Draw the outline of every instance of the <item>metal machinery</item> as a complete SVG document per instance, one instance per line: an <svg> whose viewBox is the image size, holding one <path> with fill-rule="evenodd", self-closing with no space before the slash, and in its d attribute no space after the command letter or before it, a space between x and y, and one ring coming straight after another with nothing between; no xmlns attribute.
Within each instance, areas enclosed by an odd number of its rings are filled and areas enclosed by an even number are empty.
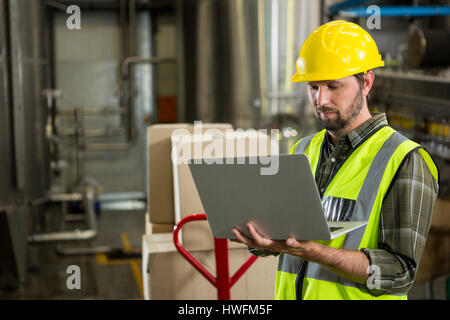
<svg viewBox="0 0 450 320"><path fill-rule="evenodd" d="M1 106L0 111L0 142L1 153L0 162L2 182L0 188L0 233L2 238L0 242L0 278L2 285L17 287L20 280L24 280L25 270L26 237L29 226L29 213L33 208L46 200L46 191L49 187L50 167L48 144L45 134L47 111L41 93L49 84L48 73L49 69L48 50L42 34L38 32L37 25L44 30L47 22L45 13L36 1L31 3L32 10L28 10L29 1L11 1L1 0L0 5L0 48L1 52L0 69L2 85L0 93Z"/></svg>
<svg viewBox="0 0 450 320"><path fill-rule="evenodd" d="M291 1L225 0L221 1L207 0L177 0L177 57L179 116L182 121L228 122L233 123L236 128L279 129L280 152L287 152L289 148L299 137L313 129L316 125L305 107L307 100L305 88L302 84L291 85L290 80L301 45L306 38L319 23L319 1L295 0Z"/></svg>
<svg viewBox="0 0 450 320"><path fill-rule="evenodd" d="M147 103L151 103L152 82L142 80L143 71L136 66L145 64L174 63L175 59L171 57L152 57L150 49L144 50L139 46L136 26L145 19L137 19L137 10L149 12L154 6L148 1L78 1L83 10L101 10L114 11L118 17L120 33L120 56L117 63L118 95L117 105L102 107L59 106L58 102L65 92L55 88L58 84L55 51L55 25L61 12L65 18L67 6L77 1L56 1L0 0L0 72L1 78L0 107L0 173L2 180L0 188L0 286L14 288L25 280L27 243L76 241L93 239L97 234L97 219L100 183L91 177L86 167L88 153L95 152L104 156L117 151L135 158L145 169L145 133L145 122L136 123L137 114L142 121L143 116L135 110L136 89L150 97ZM89 129L85 127L88 117L118 117L118 127ZM85 247L65 248L57 245L60 254L87 254L113 250L109 247ZM75 172L75 179L67 179L61 183L60 176L67 172ZM139 186L145 187L145 176L136 171L142 181ZM66 148L71 148L75 152L62 155ZM72 222L78 223L77 227L69 228ZM145 34L150 38L150 27ZM66 162L70 155L74 160ZM156 119L156 112L150 116Z"/></svg>
<svg viewBox="0 0 450 320"><path fill-rule="evenodd" d="M49 26L49 16L44 3L39 1L13 1L1 0L0 5L0 48L1 52L0 67L2 86L0 94L1 106L0 119L1 141L0 145L1 151L0 163L2 182L0 189L0 233L2 238L0 242L0 286L16 288L25 279L26 267L26 249L28 241L33 242L61 240L78 240L92 238L96 233L95 217L93 213L94 192L88 187L81 191L62 194L50 193L51 173L51 164L57 156L57 145L53 139L57 138L55 128L55 111L52 105L54 92L48 89L51 85L50 73ZM34 234L36 218L45 212L50 203L65 203L74 201L84 202L87 230L79 232L75 231L41 232Z"/></svg>

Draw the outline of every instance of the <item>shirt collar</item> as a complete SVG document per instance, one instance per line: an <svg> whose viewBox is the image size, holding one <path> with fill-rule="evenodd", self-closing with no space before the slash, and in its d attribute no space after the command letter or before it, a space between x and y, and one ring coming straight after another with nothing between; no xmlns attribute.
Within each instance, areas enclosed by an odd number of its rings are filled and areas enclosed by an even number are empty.
<svg viewBox="0 0 450 320"><path fill-rule="evenodd" d="M353 149L356 146L364 139L375 130L383 126L388 125L387 117L385 113L371 113L372 117L353 130L339 137L338 144L346 143L350 143ZM331 143L327 134L327 142Z"/></svg>

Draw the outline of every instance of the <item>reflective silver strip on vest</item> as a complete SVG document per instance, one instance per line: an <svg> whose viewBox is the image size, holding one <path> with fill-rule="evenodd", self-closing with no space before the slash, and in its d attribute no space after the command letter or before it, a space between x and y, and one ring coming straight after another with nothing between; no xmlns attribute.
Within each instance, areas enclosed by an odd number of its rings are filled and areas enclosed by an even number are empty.
<svg viewBox="0 0 450 320"><path fill-rule="evenodd" d="M306 150L309 145L309 144L314 136L316 135L311 135L301 139L301 140L296 147L294 151L294 154L301 154L305 153Z"/></svg>
<svg viewBox="0 0 450 320"><path fill-rule="evenodd" d="M288 254L281 254L279 260L278 267L278 271L281 271L293 274L297 274L298 270L299 270L302 259L298 257Z"/></svg>
<svg viewBox="0 0 450 320"><path fill-rule="evenodd" d="M344 286L357 288L366 293L370 294L369 290L367 289L366 285L360 284L349 280L343 277L341 277L329 270L323 267L319 264L311 262L309 261L306 273L306 277L318 280L324 280L332 282L338 283ZM386 292L390 295L401 296L406 295L403 293L396 293Z"/></svg>
<svg viewBox="0 0 450 320"><path fill-rule="evenodd" d="M324 211L327 221L350 221L353 213L356 202L356 200L327 196L323 196L321 200L322 207Z"/></svg>
<svg viewBox="0 0 450 320"><path fill-rule="evenodd" d="M323 267L319 264L311 262L309 262L306 273L308 278L312 278L313 279L330 281L334 282L339 283L345 286L354 287L367 290L365 286L349 280L345 278L341 277L337 275L331 271Z"/></svg>
<svg viewBox="0 0 450 320"><path fill-rule="evenodd" d="M408 139L399 133L395 131L385 142L374 158L372 162L364 182L359 193L351 220L354 221L368 221L371 212L376 199L380 184L389 161L395 151L400 145L402 143ZM360 243L362 239L365 229L365 227L356 230L347 234L346 239L344 244L344 248L349 249L358 249Z"/></svg>

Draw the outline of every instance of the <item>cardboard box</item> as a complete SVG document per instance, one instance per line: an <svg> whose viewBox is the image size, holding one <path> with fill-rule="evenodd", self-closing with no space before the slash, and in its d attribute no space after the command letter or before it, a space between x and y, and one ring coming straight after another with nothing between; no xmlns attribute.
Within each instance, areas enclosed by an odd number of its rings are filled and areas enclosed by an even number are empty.
<svg viewBox="0 0 450 320"><path fill-rule="evenodd" d="M450 199L437 199L435 203L435 205L433 213L431 226L441 228L450 229Z"/></svg>
<svg viewBox="0 0 450 320"><path fill-rule="evenodd" d="M428 281L450 273L450 200L437 199L433 213L431 226L426 243L416 275L415 282L420 283Z"/></svg>
<svg viewBox="0 0 450 320"><path fill-rule="evenodd" d="M147 198L150 217L150 222L157 224L174 224L175 220L174 213L172 165L171 156L171 136L174 131L179 130L192 133L196 131L201 132L215 128L219 131L224 132L228 129L233 129L231 124L213 124L202 124L201 129L199 126L195 127L191 124L157 124L149 127L147 133L148 137L147 142L148 164L148 194Z"/></svg>
<svg viewBox="0 0 450 320"><path fill-rule="evenodd" d="M170 137L173 131L177 129L181 129L192 130L192 126L188 124L159 124L148 127L148 146L147 150L148 154L148 208L150 215L150 221L153 223L170 224L174 224L173 187L171 156L171 146Z"/></svg>
<svg viewBox="0 0 450 320"><path fill-rule="evenodd" d="M143 236L143 273L145 298L156 300L212 300L217 299L217 290L186 260L176 251L171 251L164 247L164 242L154 243L153 239ZM278 261L276 257L263 257L258 259L236 283L231 290L231 299L271 300L274 296L274 291L276 271ZM229 255L230 277L241 266L250 255L246 247L229 249ZM214 250L200 250L191 253L212 275L216 274Z"/></svg>

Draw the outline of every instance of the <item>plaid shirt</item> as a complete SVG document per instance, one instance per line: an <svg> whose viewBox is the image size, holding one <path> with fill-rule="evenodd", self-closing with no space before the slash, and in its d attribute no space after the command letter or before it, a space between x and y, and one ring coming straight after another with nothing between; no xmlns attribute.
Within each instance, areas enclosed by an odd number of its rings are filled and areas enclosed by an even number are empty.
<svg viewBox="0 0 450 320"><path fill-rule="evenodd" d="M380 273L379 283L381 288L377 289L370 289L371 293L377 295L385 293L407 293L412 285L421 256L423 252L431 221L432 212L438 191L438 185L429 170L419 151L412 151L406 158L402 165L389 193L385 198L381 210L378 249L360 249L369 258L371 266L377 266ZM342 162L345 160L352 148L374 130L388 123L384 113L378 113L358 127L345 135L339 137L337 144L333 146L327 134L316 178L316 183L321 192ZM253 254L265 256L270 252L250 249Z"/></svg>

